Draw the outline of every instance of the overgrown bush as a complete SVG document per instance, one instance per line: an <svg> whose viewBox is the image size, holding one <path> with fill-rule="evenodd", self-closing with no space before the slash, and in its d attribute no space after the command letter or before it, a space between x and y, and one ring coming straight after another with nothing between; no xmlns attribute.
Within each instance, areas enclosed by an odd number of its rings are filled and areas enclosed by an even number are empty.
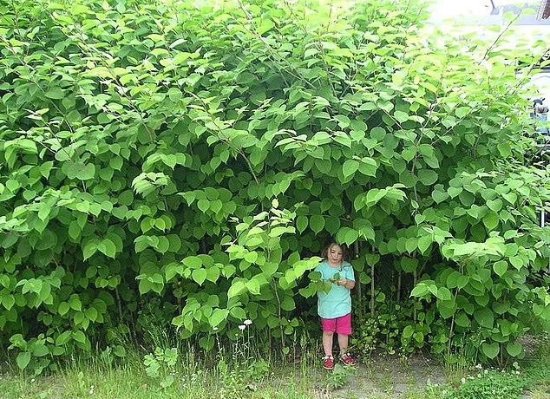
<svg viewBox="0 0 550 399"><path fill-rule="evenodd" d="M523 354L517 340L537 318L550 318L549 290L536 279L548 264L550 233L538 226L537 210L549 199L549 170L523 167L523 154L533 147L522 85L530 65L538 60L537 47L514 53L474 42L418 34L425 15L420 5L371 0L348 11L264 1L194 8L188 2L44 0L0 4L0 247L0 320L1 342L17 349L17 365L42 370L56 357L91 348L91 339L101 344L120 334L141 334L147 320L172 321L184 338L194 337L204 349L214 346L214 329L234 340L241 320L250 319L283 347L313 312L314 296L321 286L312 270L323 245L331 236L353 248L353 262L359 282L355 303L361 313L376 312L375 293L422 302L409 323L427 330L437 351L454 350L455 337L478 336L483 360ZM151 313L143 312L155 297L158 301Z"/></svg>

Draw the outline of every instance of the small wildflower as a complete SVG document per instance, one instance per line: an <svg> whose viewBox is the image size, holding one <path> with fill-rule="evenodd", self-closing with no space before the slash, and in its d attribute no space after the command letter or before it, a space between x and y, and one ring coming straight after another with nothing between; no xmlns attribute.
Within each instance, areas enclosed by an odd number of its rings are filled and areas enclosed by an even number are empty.
<svg viewBox="0 0 550 399"><path fill-rule="evenodd" d="M484 370L484 374L488 374L488 370Z"/></svg>
<svg viewBox="0 0 550 399"><path fill-rule="evenodd" d="M246 329L246 325L242 324L244 325L239 325L238 328L242 331L244 331Z"/></svg>
<svg viewBox="0 0 550 399"><path fill-rule="evenodd" d="M31 380L31 383L34 383L35 381L35 380L33 377Z"/></svg>
<svg viewBox="0 0 550 399"><path fill-rule="evenodd" d="M213 331L218 331L218 327L213 327Z"/></svg>
<svg viewBox="0 0 550 399"><path fill-rule="evenodd" d="M244 325L248 326L252 324L252 321L249 319L248 319L244 321Z"/></svg>
<svg viewBox="0 0 550 399"><path fill-rule="evenodd" d="M482 365L480 364L478 364L474 367L477 369L482 369Z"/></svg>
<svg viewBox="0 0 550 399"><path fill-rule="evenodd" d="M466 383L466 379L463 377L462 376L461 383L464 384Z"/></svg>

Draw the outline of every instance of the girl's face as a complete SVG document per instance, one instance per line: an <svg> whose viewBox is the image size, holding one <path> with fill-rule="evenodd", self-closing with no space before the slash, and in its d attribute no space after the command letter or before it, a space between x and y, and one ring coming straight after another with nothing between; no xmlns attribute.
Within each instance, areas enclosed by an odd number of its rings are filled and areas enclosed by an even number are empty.
<svg viewBox="0 0 550 399"><path fill-rule="evenodd" d="M342 248L338 245L333 245L329 247L327 255L329 263L334 265L338 265L342 263L343 257Z"/></svg>

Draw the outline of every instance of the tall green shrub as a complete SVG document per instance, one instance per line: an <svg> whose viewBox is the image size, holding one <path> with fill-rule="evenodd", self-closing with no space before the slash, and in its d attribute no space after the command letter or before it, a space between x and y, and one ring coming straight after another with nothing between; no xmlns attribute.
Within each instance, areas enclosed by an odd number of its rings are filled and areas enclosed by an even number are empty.
<svg viewBox="0 0 550 399"><path fill-rule="evenodd" d="M0 139L0 332L18 351L18 366L46 367L53 356L61 356L78 348L90 350L92 337L103 341L120 324L134 330L138 315L154 298L185 337L197 337L206 349L214 344L213 330L234 338L239 323L247 318L285 345L285 341L313 312L295 312L313 306L313 296L322 286L314 275L304 278L316 265L323 243L330 237L355 248L354 267L363 288L356 303L363 308L380 288L377 278L385 271L400 275L399 291L424 301L407 332L420 342L429 340L414 327L428 328L434 351L452 350L460 337L470 337L481 346L480 356L488 360L502 355L521 356L522 348L515 340L539 317L549 318L550 300L547 287L536 282L536 276L548 265L550 232L537 226L536 209L550 199L547 170L522 167L523 153L534 145L524 134L532 128L524 116L527 107L514 59L530 66L538 55L509 54L494 47L487 51L470 41L449 41L438 35L426 38L417 32L425 14L421 6L370 1L347 12L265 1L196 9L183 2L25 1L1 5L0 42Z"/></svg>

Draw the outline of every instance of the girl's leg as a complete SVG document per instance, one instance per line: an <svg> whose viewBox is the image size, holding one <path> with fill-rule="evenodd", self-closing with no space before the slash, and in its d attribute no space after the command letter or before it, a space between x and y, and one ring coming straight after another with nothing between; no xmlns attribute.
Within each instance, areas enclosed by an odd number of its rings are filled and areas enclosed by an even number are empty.
<svg viewBox="0 0 550 399"><path fill-rule="evenodd" d="M323 343L323 347L325 355L326 356L332 356L333 335L333 332L323 332L323 337L322 339Z"/></svg>
<svg viewBox="0 0 550 399"><path fill-rule="evenodd" d="M347 335L342 334L338 334L338 340L340 351L340 360L343 364L345 366L354 366L358 363L354 357L347 353L348 343L349 336Z"/></svg>
<svg viewBox="0 0 550 399"><path fill-rule="evenodd" d="M349 338L348 335L341 334L337 334L339 347L340 351L340 355L345 354L347 351Z"/></svg>

